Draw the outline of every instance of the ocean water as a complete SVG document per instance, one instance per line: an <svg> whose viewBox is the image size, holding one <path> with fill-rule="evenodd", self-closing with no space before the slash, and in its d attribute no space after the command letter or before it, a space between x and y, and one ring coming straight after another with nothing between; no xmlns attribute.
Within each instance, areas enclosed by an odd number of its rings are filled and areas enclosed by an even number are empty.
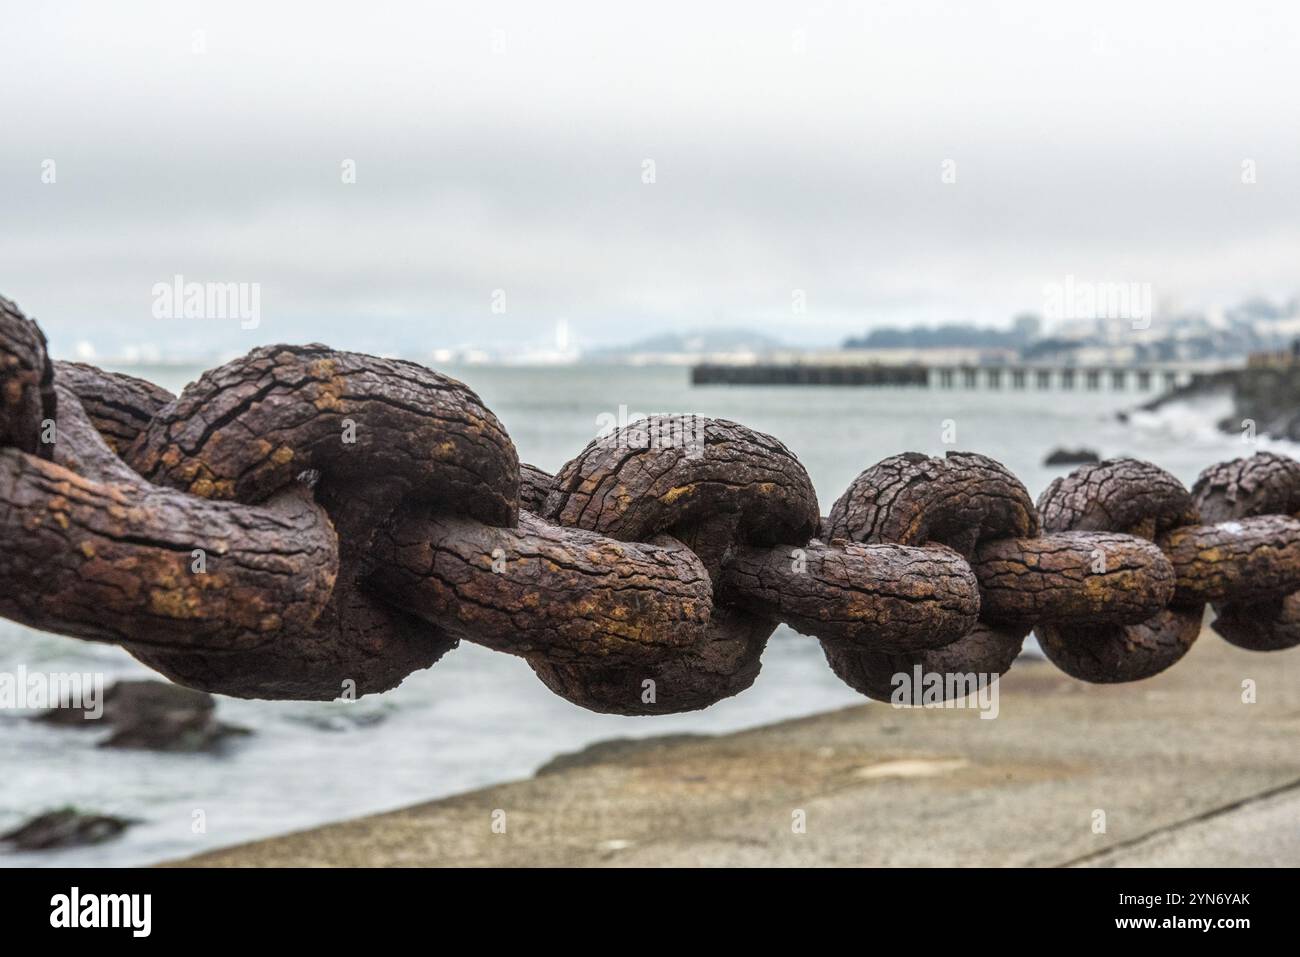
<svg viewBox="0 0 1300 957"><path fill-rule="evenodd" d="M218 717L255 730L214 756L111 751L95 747L107 731L46 728L22 712L0 710L0 832L43 810L70 804L138 820L122 837L95 847L29 854L0 853L0 865L140 865L366 813L385 810L530 774L550 758L602 739L678 733L720 733L863 702L827 668L816 642L781 627L768 645L761 676L751 690L702 712L656 718L626 718L588 713L548 693L522 661L464 643L429 671L416 673L391 693L350 703L261 702L219 698ZM1218 433L1212 424L1231 411L1223 400L1208 400L1118 422L1116 414L1144 398L1133 394L958 391L816 387L691 387L687 369L654 367L476 368L446 370L470 384L505 423L524 460L553 472L596 435L599 417L682 411L733 419L781 438L809 469L824 512L861 469L899 451L975 450L999 459L1021 477L1034 498L1062 469L1044 467L1042 459L1053 447L1086 445L1105 456L1128 455L1149 459L1190 483L1205 465L1264 447L1291 448ZM0 673L28 670L102 672L107 680L150 673L119 649L39 633L0 619ZM184 370L131 370L177 390L187 377ZM192 827L199 810L207 826L201 834Z"/></svg>

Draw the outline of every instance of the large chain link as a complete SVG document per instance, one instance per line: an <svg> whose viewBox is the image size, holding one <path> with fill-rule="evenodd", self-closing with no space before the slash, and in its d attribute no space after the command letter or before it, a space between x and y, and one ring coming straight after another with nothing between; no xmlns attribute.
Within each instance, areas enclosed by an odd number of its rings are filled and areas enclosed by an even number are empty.
<svg viewBox="0 0 1300 957"><path fill-rule="evenodd" d="M1207 603L1217 610L1216 631L1241 648L1264 651L1300 645L1300 465L1269 452L1210 467L1190 492L1163 469L1127 458L1084 467L1052 483L1035 506L1021 482L997 461L972 453L896 455L864 471L822 519L808 474L782 442L733 422L687 416L652 416L595 440L555 476L522 464L500 422L465 385L415 364L309 346L267 346L207 373L177 398L146 382L85 365L50 362L40 330L8 300L0 303L0 615L41 629L116 644L180 684L241 697L328 699L387 690L464 640L522 657L551 690L586 709L655 715L705 707L752 685L766 641L780 622L820 640L834 673L866 696L888 700L900 672L998 676L1011 667L1031 629L1053 663L1086 682L1146 679L1176 662L1198 637Z"/></svg>

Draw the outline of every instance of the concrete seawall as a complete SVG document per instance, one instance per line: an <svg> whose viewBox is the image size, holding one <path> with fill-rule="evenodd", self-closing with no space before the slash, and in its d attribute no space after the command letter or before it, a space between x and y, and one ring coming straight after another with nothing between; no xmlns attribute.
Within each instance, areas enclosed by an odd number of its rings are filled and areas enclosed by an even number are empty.
<svg viewBox="0 0 1300 957"><path fill-rule="evenodd" d="M555 761L534 777L396 811L200 855L179 866L714 865L1251 866L1300 865L1300 650L1262 655L1234 649L1207 629L1184 661L1163 675L1135 685L1099 686L1077 683L1043 661L1020 661L1001 683L997 719L981 719L977 710L902 710L871 704L729 735L605 743ZM1254 681L1257 703L1243 703L1244 681Z"/></svg>

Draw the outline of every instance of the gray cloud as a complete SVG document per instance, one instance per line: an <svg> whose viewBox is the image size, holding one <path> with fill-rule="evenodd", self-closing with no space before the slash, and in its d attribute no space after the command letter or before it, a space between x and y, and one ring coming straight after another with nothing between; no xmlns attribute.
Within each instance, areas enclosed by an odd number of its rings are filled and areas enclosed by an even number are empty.
<svg viewBox="0 0 1300 957"><path fill-rule="evenodd" d="M1257 291L1286 296L1300 287L1300 128L1296 127L1298 9L1260 5L1099 3L1065 15L1021 3L947 4L663 4L619 10L602 5L303 5L72 4L13 13L0 44L0 117L7 145L0 157L2 291L41 319L57 345L159 342L165 349L210 352L279 339L321 339L342 346L390 350L544 337L561 316L585 342L624 341L661 328L747 324L791 341L830 342L875 322L996 321L1041 304L1043 284L1064 277L1151 282L1158 295L1206 305ZM264 320L258 330L150 317L151 287L179 273L193 280L261 282ZM508 313L490 313L491 290L506 289ZM791 315L791 290L806 290L808 313ZM356 160L357 183L340 182L342 160ZM1241 163L1255 161L1259 182L1242 185ZM42 160L56 160L57 183L41 182ZM941 162L956 161L956 183L941 182ZM644 159L656 162L654 185L641 182Z"/></svg>

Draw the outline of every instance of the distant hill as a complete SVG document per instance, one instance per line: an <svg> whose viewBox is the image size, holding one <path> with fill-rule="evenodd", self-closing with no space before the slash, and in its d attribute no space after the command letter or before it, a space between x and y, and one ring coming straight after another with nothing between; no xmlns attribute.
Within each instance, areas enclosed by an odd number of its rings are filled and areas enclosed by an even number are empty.
<svg viewBox="0 0 1300 957"><path fill-rule="evenodd" d="M785 344L774 338L746 329L724 329L695 330L682 333L663 333L627 344L594 350L590 354L594 356L617 356L635 354L680 354L758 352L786 348Z"/></svg>
<svg viewBox="0 0 1300 957"><path fill-rule="evenodd" d="M1027 336L1023 330L1003 330L980 327L968 324L947 324L934 327L894 328L888 327L872 330L864 336L847 338L842 345L846 349L882 349L899 348L914 349L937 348L1017 348L1025 344Z"/></svg>

